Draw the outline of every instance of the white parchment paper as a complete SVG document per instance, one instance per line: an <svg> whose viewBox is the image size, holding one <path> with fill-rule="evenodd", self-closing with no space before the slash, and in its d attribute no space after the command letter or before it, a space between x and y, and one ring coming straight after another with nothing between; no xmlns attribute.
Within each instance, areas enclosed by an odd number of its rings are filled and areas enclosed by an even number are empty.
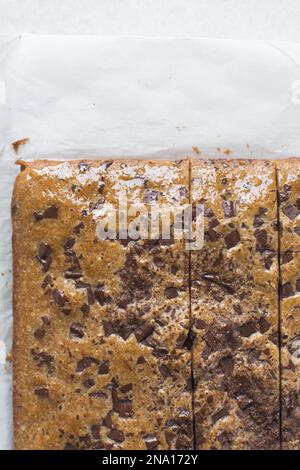
<svg viewBox="0 0 300 470"><path fill-rule="evenodd" d="M93 157L142 157L171 158L193 155L200 158L204 156L267 157L300 156L300 44L246 41L164 38L134 38L82 36L43 36L25 35L17 37L0 37L0 211L1 219L0 244L0 449L8 449L12 447L11 366L4 358L11 349L12 310L11 305L11 252L10 203L13 181L18 170L14 164L17 157L11 146L12 142L25 138L30 140L20 148L18 157L24 159L46 158L57 159Z"/></svg>

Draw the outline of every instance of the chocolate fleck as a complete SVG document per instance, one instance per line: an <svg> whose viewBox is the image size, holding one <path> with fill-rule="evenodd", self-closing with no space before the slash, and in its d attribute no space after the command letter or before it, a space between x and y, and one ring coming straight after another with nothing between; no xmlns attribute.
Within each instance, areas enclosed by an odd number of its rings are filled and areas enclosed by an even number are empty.
<svg viewBox="0 0 300 470"><path fill-rule="evenodd" d="M168 299L172 299L177 297L178 295L178 291L176 287L167 287L165 290L165 297Z"/></svg>
<svg viewBox="0 0 300 470"><path fill-rule="evenodd" d="M42 339L45 335L46 333L44 329L40 328L38 329L36 329L34 333L34 337L37 339Z"/></svg>
<svg viewBox="0 0 300 470"><path fill-rule="evenodd" d="M142 342L152 334L154 330L154 328L153 326L146 323L141 326L136 328L134 331L135 336L138 342Z"/></svg>
<svg viewBox="0 0 300 470"><path fill-rule="evenodd" d="M299 210L294 206L293 205L289 205L282 209L282 211L290 220L294 220L298 215L299 214Z"/></svg>
<svg viewBox="0 0 300 470"><path fill-rule="evenodd" d="M52 261L51 253L52 255L52 249L49 244L43 242L39 244L37 258L42 265L42 269L44 273L48 271Z"/></svg>
<svg viewBox="0 0 300 470"><path fill-rule="evenodd" d="M68 301L68 300L64 294L64 293L58 290L59 289L54 289L52 292L52 297L55 303L59 305L60 306L64 306Z"/></svg>
<svg viewBox="0 0 300 470"><path fill-rule="evenodd" d="M236 230L234 230L232 231L224 237L225 242L227 249L230 249L236 246L240 241L240 236L238 231Z"/></svg>
<svg viewBox="0 0 300 470"><path fill-rule="evenodd" d="M144 436L144 440L147 448L148 450L152 450L157 449L159 442L156 436L151 434L148 435Z"/></svg>
<svg viewBox="0 0 300 470"><path fill-rule="evenodd" d="M229 355L220 359L219 364L224 374L230 374L233 372L234 366L234 361L231 355Z"/></svg>
<svg viewBox="0 0 300 470"><path fill-rule="evenodd" d="M105 361L99 366L98 370L98 374L100 375L104 375L109 373L109 361Z"/></svg>
<svg viewBox="0 0 300 470"><path fill-rule="evenodd" d="M70 336L71 336L79 338L83 338L84 334L83 326L79 323L73 322L75 323L71 323L70 328Z"/></svg>
<svg viewBox="0 0 300 470"><path fill-rule="evenodd" d="M225 218L230 218L236 216L236 205L234 201L230 201L224 200L222 204Z"/></svg>
<svg viewBox="0 0 300 470"><path fill-rule="evenodd" d="M239 327L241 328L239 328L241 336L246 337L248 337L255 333L257 330L255 325L252 321L248 321Z"/></svg>
<svg viewBox="0 0 300 470"><path fill-rule="evenodd" d="M93 387L95 385L95 381L93 379L89 378L87 379L83 382L84 387L88 389L89 388Z"/></svg>
<svg viewBox="0 0 300 470"><path fill-rule="evenodd" d="M39 387L41 388L37 388L34 390L34 394L39 397L42 398L48 398L49 396L49 392L47 388L45 387Z"/></svg>
<svg viewBox="0 0 300 470"><path fill-rule="evenodd" d="M115 429L113 429L109 432L108 437L111 439L115 441L120 443L124 441L125 439L124 433L122 431Z"/></svg>
<svg viewBox="0 0 300 470"><path fill-rule="evenodd" d="M283 284L281 290L282 299L283 298L285 298L290 297L294 295L294 291L292 286L290 282L286 282L288 283Z"/></svg>
<svg viewBox="0 0 300 470"><path fill-rule="evenodd" d="M58 216L58 208L55 206L51 206L42 211L37 211L33 213L33 215L36 221L39 221L43 219L56 219Z"/></svg>

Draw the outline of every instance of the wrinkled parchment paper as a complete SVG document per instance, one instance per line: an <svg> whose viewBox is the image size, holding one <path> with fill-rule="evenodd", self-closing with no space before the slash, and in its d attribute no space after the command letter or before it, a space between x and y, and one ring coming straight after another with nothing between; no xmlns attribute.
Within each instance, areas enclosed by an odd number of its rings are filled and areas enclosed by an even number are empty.
<svg viewBox="0 0 300 470"><path fill-rule="evenodd" d="M0 449L11 449L12 444L11 367L5 356L11 351L12 314L11 295L12 291L10 205L12 185L18 169L14 164L17 156L11 144L21 139L30 139L19 147L19 159L47 158L52 159L107 157L175 158L189 155L201 158L208 155L218 157L269 157L300 156L300 44L245 41L161 38L134 38L82 36L42 36L26 35L17 37L0 37L0 213L1 217L0 248Z"/></svg>

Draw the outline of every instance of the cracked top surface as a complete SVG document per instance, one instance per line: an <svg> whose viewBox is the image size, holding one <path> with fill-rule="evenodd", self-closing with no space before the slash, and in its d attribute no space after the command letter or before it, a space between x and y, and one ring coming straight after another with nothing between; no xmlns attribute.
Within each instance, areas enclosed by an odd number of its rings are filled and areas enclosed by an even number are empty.
<svg viewBox="0 0 300 470"><path fill-rule="evenodd" d="M14 267L14 405L15 447L21 449L103 448L107 449L188 448L192 446L192 417L190 384L190 353L185 346L189 328L188 277L187 256L181 241L143 240L127 242L120 240L100 240L96 234L96 220L103 203L115 205L120 193L126 189L129 202L145 202L148 206L152 200L169 203L183 204L188 201L188 162L101 161L63 162L39 161L26 164L16 181L12 203Z"/></svg>
<svg viewBox="0 0 300 470"><path fill-rule="evenodd" d="M204 204L205 226L205 242L202 250L193 252L191 256L192 295L192 319L198 334L193 353L194 358L196 437L198 448L223 448L242 449L279 448L279 395L278 372L279 363L277 338L278 332L278 300L277 292L278 274L277 251L278 247L275 166L270 162L259 161L216 160L193 163L191 189L193 202Z"/></svg>

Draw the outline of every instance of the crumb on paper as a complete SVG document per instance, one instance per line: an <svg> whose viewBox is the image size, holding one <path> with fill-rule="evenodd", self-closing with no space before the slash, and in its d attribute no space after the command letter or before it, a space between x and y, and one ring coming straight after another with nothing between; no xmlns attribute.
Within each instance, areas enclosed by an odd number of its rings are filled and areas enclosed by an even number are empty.
<svg viewBox="0 0 300 470"><path fill-rule="evenodd" d="M28 143L29 139L30 138L24 138L19 140L18 140L14 142L11 144L16 154L18 154L19 148L27 143Z"/></svg>
<svg viewBox="0 0 300 470"><path fill-rule="evenodd" d="M223 152L225 155L229 155L233 153L230 149L224 149Z"/></svg>
<svg viewBox="0 0 300 470"><path fill-rule="evenodd" d="M217 147L217 151L220 152L221 152L221 148L219 147Z"/></svg>
<svg viewBox="0 0 300 470"><path fill-rule="evenodd" d="M12 353L11 350L8 354L7 352L6 358L6 362L7 362L11 363L12 361Z"/></svg>
<svg viewBox="0 0 300 470"><path fill-rule="evenodd" d="M197 146L193 146L192 148L193 152L197 153L195 154L200 154L201 152L200 148Z"/></svg>

